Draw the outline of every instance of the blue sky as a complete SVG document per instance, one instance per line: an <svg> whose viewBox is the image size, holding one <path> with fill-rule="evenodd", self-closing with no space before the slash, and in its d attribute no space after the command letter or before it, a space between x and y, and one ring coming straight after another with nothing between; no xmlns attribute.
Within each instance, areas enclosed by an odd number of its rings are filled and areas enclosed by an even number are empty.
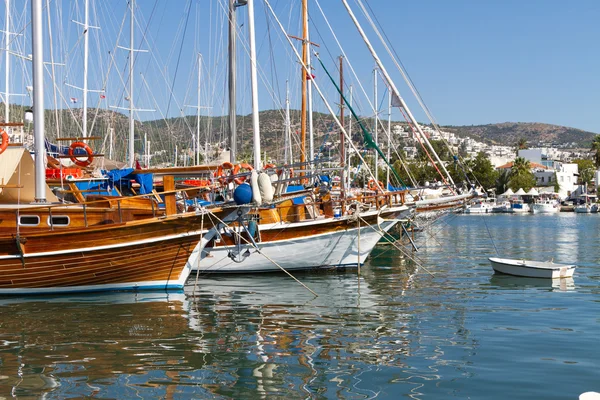
<svg viewBox="0 0 600 400"><path fill-rule="evenodd" d="M598 40L600 36L600 2L592 0L563 1L551 0L503 1L449 0L394 1L368 0L370 5L419 91L438 122L443 125L460 125L505 122L543 122L600 132L600 56ZM204 114L222 115L227 112L225 93L226 63L225 0L137 0L136 46L151 50L137 55L134 99L138 107L159 110L138 114L141 120L195 113L194 109L185 105L197 105L197 53L202 53L201 101ZM128 47L129 22L125 0L90 0L92 9L91 23L102 27L90 35L90 89L106 87L105 99L101 100L98 94L90 94L90 106L127 105L125 92L127 52L115 48L115 43ZM292 108L299 108L298 66L272 17L266 18L263 0L255 0L260 72L260 105L263 110L283 105L286 79L290 81ZM82 72L80 29L69 20L82 18L83 0L51 2L52 36L55 62L65 62L68 66L56 68L54 81L48 71L46 82L48 89L56 81L60 107L81 106L68 104L71 97L81 99L81 93L63 84L69 83L81 86ZM374 63L339 0L319 0L368 96L372 96ZM314 1L310 0L311 39L322 45L318 50L327 68L335 71L334 57L341 54ZM250 113L249 70L244 43L247 33L246 9L239 9L240 35L238 113ZM349 0L402 94L419 120L426 121L423 114L353 0ZM289 34L300 35L300 0L270 0ZM13 25L26 35L13 43L25 53L31 53L27 36L28 5L23 0L13 0ZM15 61L12 70L11 92L22 92L29 83L30 67L22 61ZM365 97L358 88L357 79L347 70L347 82L356 88L355 104L362 115L372 115ZM317 80L332 105L338 96L320 67L314 67ZM378 103L386 104L384 83L379 80ZM46 89L46 107L53 107L54 92ZM0 87L5 91L3 58L0 67ZM323 101L315 99L315 109L324 111ZM49 60L50 39L47 35L45 60ZM4 25L4 10L1 6L1 21ZM140 43L144 31L148 40ZM400 115L394 111L394 119L401 119Z"/></svg>

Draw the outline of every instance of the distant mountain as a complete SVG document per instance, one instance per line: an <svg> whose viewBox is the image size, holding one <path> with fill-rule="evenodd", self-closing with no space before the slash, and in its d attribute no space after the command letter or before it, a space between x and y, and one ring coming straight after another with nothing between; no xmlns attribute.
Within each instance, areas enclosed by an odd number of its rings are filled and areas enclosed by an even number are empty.
<svg viewBox="0 0 600 400"><path fill-rule="evenodd" d="M467 136L479 141L490 144L515 146L521 138L525 139L529 147L581 148L589 148L596 134L578 129L568 127L539 123L506 122L502 123L483 125L459 126L444 126L442 129L453 132L460 137L465 137Z"/></svg>
<svg viewBox="0 0 600 400"><path fill-rule="evenodd" d="M578 129L541 123L518 123L506 122L497 124L462 126L442 126L442 130L453 132L460 137L468 137L484 143L510 146L515 146L521 138L525 139L529 147L588 148L596 134ZM155 162L166 162L172 158L176 147L181 155L186 149L191 149L197 126L196 116L188 116L150 121L136 121L136 152L143 152L143 140L145 136L151 143L152 152L163 150L163 155L157 158ZM103 152L108 144L107 133L112 129L114 133L113 141L115 148L113 155L114 159L125 159L126 144L128 133L128 116L121 113L105 109L88 109L88 127L91 136L99 137L91 143L93 148ZM274 159L282 159L285 124L285 114L283 110L266 110L260 112L261 140L261 149ZM57 124L60 128L62 137L79 137L82 108L74 108L70 110L45 110L47 138L55 141ZM327 152L332 142L336 142L339 137L339 130L335 127L333 118L328 114L314 112L315 151ZM228 141L228 116L209 117L200 116L201 136L202 145L208 132L208 143L220 143L223 147ZM241 159L250 158L252 153L252 128L251 115L237 116L238 138L238 151ZM291 118L293 143L300 143L300 112L292 109ZM11 104L11 113L13 121L22 119L25 107ZM362 142L362 135L356 121L352 121L352 133L354 141L360 146ZM365 118L362 122L371 132L374 123L372 118ZM345 123L347 130L351 119L346 115ZM393 125L405 125L405 122L392 122ZM382 120L383 126L387 126L387 122ZM4 103L0 103L1 111Z"/></svg>

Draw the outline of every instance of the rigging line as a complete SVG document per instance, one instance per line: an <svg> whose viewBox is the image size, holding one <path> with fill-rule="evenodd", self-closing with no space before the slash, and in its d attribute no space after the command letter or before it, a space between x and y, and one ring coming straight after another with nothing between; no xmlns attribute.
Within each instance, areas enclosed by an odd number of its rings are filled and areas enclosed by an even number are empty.
<svg viewBox="0 0 600 400"><path fill-rule="evenodd" d="M298 279L288 271L280 265L270 257L261 251L257 244L251 242L242 236L241 233L234 229L231 229L231 232L237 236L240 242L243 240L246 244L254 248L256 251L267 259L298 283L310 292L316 297L319 295L316 293ZM209 210L205 210L221 224L224 226L229 226L224 222L215 214Z"/></svg>
<svg viewBox="0 0 600 400"><path fill-rule="evenodd" d="M342 98L344 102L350 111L353 117L357 120L360 127L363 132L364 141L366 146L374 149L382 158L394 174L399 181L405 187L407 186L396 172L392 167L389 162L387 158L383 153L379 147L365 127L360 121L353 108L347 100L343 93L337 85L337 84L324 65L317 53L315 55L321 66ZM379 184L379 180L375 177L376 184L382 191L384 190Z"/></svg>
<svg viewBox="0 0 600 400"><path fill-rule="evenodd" d="M417 135L413 126L409 123L410 127L413 132L413 136L417 139L431 163L438 173L446 185L450 187L450 186L445 177L441 172L437 166L437 165L431 156L429 152L423 143L420 137L420 135ZM404 112L404 111L401 107L399 108L402 114L408 122L408 119ZM454 188L453 190L451 187L451 191L455 194Z"/></svg>
<svg viewBox="0 0 600 400"><path fill-rule="evenodd" d="M272 15L294 53L299 63L312 82L315 89L322 100L328 111L341 131L352 148L356 153L361 161L365 164L365 168L369 176L377 182L377 179L365 161L348 133L340 122L333 110L327 101L319 86L310 73L307 66L303 63L302 58L298 51L294 46L291 40L291 38L286 35L285 30L275 13L268 0L264 0L265 5L267 5Z"/></svg>
<svg viewBox="0 0 600 400"><path fill-rule="evenodd" d="M401 63L400 58L386 35L387 42L382 36L379 30L373 21L370 15L364 7L362 0L356 0L363 13L369 22L390 56L411 90L413 94L423 109L436 130L441 133L441 130L435 119L417 89L412 80ZM452 155L455 156L454 150L440 133L442 140L449 150ZM377 21L377 23L383 32L383 30L369 4L371 12ZM459 158L457 157L458 162L462 164ZM389 47L389 45L393 51L393 55Z"/></svg>
<svg viewBox="0 0 600 400"><path fill-rule="evenodd" d="M491 242L495 250L497 256L499 256L499 253L490 231L489 227L485 218L482 214L481 217L483 218L486 229Z"/></svg>
<svg viewBox="0 0 600 400"><path fill-rule="evenodd" d="M320 5L318 0L315 1L327 25L346 61L350 68L352 73L355 78L367 101L369 108L373 110L374 106L362 85L362 80L358 78L357 74L354 69L349 59L341 45L333 29L323 11ZM400 160L402 158L397 149L394 147L394 152ZM314 24L313 24L316 28L317 34L321 39L324 37L320 34L319 28ZM324 46L331 58L332 56L325 41L321 40L325 43ZM380 121L381 126L383 127L383 122ZM332 58L334 62L336 60ZM359 109L361 108L359 103Z"/></svg>

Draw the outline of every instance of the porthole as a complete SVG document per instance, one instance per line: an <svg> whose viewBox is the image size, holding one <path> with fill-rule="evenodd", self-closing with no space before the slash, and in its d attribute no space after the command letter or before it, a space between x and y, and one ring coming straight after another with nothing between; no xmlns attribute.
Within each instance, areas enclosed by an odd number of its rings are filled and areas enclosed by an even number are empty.
<svg viewBox="0 0 600 400"><path fill-rule="evenodd" d="M22 226L36 226L40 224L40 217L36 215L23 215L19 216L19 225Z"/></svg>

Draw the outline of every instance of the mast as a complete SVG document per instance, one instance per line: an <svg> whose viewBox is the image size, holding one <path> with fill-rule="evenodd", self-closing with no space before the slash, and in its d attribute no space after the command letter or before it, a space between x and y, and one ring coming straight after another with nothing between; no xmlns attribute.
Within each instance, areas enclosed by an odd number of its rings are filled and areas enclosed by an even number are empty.
<svg viewBox="0 0 600 400"><path fill-rule="evenodd" d="M314 152L314 143L313 120L312 81L311 78L306 80L307 86L307 102L309 142L309 152L310 170L312 171L314 166L312 163L314 160L315 155ZM306 32L306 62L307 69L311 75L311 48L310 50L311 44L309 36L308 28L307 27ZM306 24L308 27L308 13L306 10Z"/></svg>
<svg viewBox="0 0 600 400"><path fill-rule="evenodd" d="M134 10L135 0L130 0L131 11L130 18L130 29L129 70L129 131L128 154L128 164L130 168L133 168L135 164L134 136L135 132L134 115L133 75L134 59Z"/></svg>
<svg viewBox="0 0 600 400"><path fill-rule="evenodd" d="M341 175L340 179L341 187L341 197L344 198L345 196L345 188L346 184L345 179L345 136L342 130L340 133L340 159ZM340 124L344 127L344 100L343 95L344 87L343 64L343 56L339 56L339 67L340 89Z"/></svg>
<svg viewBox="0 0 600 400"><path fill-rule="evenodd" d="M377 86L377 68L373 68L374 90L374 100L373 104L374 114L374 141L378 146L378 109ZM379 152L375 151L374 158L374 175L376 180L378 180L378 153Z"/></svg>
<svg viewBox="0 0 600 400"><path fill-rule="evenodd" d="M6 123L10 122L10 114L9 103L10 97L9 82L10 60L10 0L6 0L5 25L5 57L6 55L5 64L5 86L6 90L5 97L5 121Z"/></svg>
<svg viewBox="0 0 600 400"><path fill-rule="evenodd" d="M353 105L353 87L354 86L350 85L349 90L349 102L351 108ZM351 165L351 144L349 141L348 146L348 171ZM349 138L352 138L352 123L353 121L351 117L349 120L348 134ZM348 173L348 177L347 186L349 189L350 185L350 173ZM343 100L341 104L344 104ZM342 134L343 136L343 132L341 132Z"/></svg>
<svg viewBox="0 0 600 400"><path fill-rule="evenodd" d="M236 124L236 35L236 0L230 0L229 5L229 37L228 50L229 54L228 67L228 71L229 77L228 81L229 97L229 120L230 162L235 165L237 149Z"/></svg>
<svg viewBox="0 0 600 400"><path fill-rule="evenodd" d="M302 0L302 22L303 26L302 47L302 58L303 66L301 69L301 92L302 96L301 103L301 153L300 155L301 169L305 171L306 167L305 165L306 159L306 142L307 108L306 100L307 96L307 76L310 72L310 70L303 67L308 65L308 50L307 46L308 42L308 11L307 0Z"/></svg>
<svg viewBox="0 0 600 400"><path fill-rule="evenodd" d="M289 90L288 82L286 79L286 102L285 125L284 150L284 164L291 164L292 156L290 142L291 144L291 128L290 113Z"/></svg>
<svg viewBox="0 0 600 400"><path fill-rule="evenodd" d="M254 0L247 0L248 12L248 21L250 41L251 80L252 98L252 118L253 128L254 170L261 170L261 156L260 141L258 99L258 91L256 50L255 35L254 12Z"/></svg>
<svg viewBox="0 0 600 400"><path fill-rule="evenodd" d="M45 133L44 118L43 57L43 40L42 17L42 0L32 0L32 34L33 60L33 107L35 150L35 203L46 203L45 160L45 146L44 137Z"/></svg>
<svg viewBox="0 0 600 400"><path fill-rule="evenodd" d="M85 0L84 23L83 27L84 41L84 49L83 86L83 116L82 124L83 138L87 137L87 115L88 85L88 67L89 45L89 0Z"/></svg>
<svg viewBox="0 0 600 400"><path fill-rule="evenodd" d="M387 129L388 133L387 152L387 159L390 160L391 146L391 129L392 107L392 98L391 91L388 91L388 122ZM387 189L387 187L389 183L389 178L390 170L388 166L386 174L386 180L385 184Z"/></svg>
<svg viewBox="0 0 600 400"><path fill-rule="evenodd" d="M435 151L416 120L407 106L386 70L359 23L349 6L347 0L342 0L343 3L367 47L371 53L381 72L387 83L389 89L392 93L393 97L392 102L394 106L398 106L404 109L408 117L421 138L426 144L445 173L450 183L454 186L454 181L448 172L443 162L440 160L438 155Z"/></svg>
<svg viewBox="0 0 600 400"><path fill-rule="evenodd" d="M197 110L197 121L196 142L197 146L196 159L196 165L200 165L200 151L199 147L200 135L200 111L201 105L200 107L201 96L200 92L201 86L201 73L202 57L200 53L198 55L198 82L197 91L198 91L197 95L198 99ZM205 152L207 148L207 143L205 141ZM204 162L207 162L206 157ZM206 139L208 141L208 134Z"/></svg>

